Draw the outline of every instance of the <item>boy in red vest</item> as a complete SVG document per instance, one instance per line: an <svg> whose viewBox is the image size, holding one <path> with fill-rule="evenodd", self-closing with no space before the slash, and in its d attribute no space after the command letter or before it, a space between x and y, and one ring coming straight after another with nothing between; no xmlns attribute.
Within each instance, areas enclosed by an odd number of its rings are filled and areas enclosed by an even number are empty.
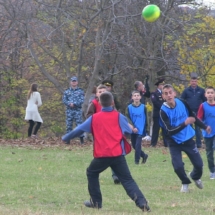
<svg viewBox="0 0 215 215"><path fill-rule="evenodd" d="M129 153L131 149L130 145L128 143L124 137L124 133L132 133L132 129L131 129L125 116L113 109L114 100L113 102L113 95L109 92L105 92L100 95L100 102L102 106L102 110L99 112L94 114L90 117L83 123L75 129L69 133L65 134L62 138L63 141L67 141L76 137L85 132L92 132L94 139L94 150L93 152L94 158L91 163L87 169L88 186L88 190L91 198L89 201L85 201L84 204L86 207L95 208L102 208L102 197L100 189L99 178L99 174L109 167L111 167L117 175L126 192L128 195L142 211L150 211L147 201L136 183L132 177L129 169L125 159L126 152Z"/></svg>
<svg viewBox="0 0 215 215"><path fill-rule="evenodd" d="M107 87L105 85L101 84L97 87L96 92L96 98L92 100L93 101L89 104L86 115L86 118L88 118L94 114L95 113L97 113L101 111L102 107L99 101L99 98L102 93L107 91ZM112 173L112 177L115 184L120 184L120 182L118 178L112 169L111 168Z"/></svg>
<svg viewBox="0 0 215 215"><path fill-rule="evenodd" d="M88 107L86 115L86 118L88 118L95 113L100 112L102 108L100 103L99 102L99 98L102 93L107 91L107 87L104 85L100 84L96 89L96 98L92 100Z"/></svg>

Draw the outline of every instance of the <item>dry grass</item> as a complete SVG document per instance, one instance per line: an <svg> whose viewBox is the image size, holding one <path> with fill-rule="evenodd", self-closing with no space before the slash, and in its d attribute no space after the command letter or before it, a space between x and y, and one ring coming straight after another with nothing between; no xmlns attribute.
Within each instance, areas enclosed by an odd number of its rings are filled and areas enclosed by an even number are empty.
<svg viewBox="0 0 215 215"><path fill-rule="evenodd" d="M70 146L66 146L59 144L51 147L46 145L11 144L13 145L0 145L1 168L0 177L0 215L74 215L79 214L86 215L90 214L101 215L137 215L142 213L128 197L121 185L114 185L111 176L110 168L102 173L100 177L101 188L103 195L103 207L100 211L83 207L83 201L89 199L87 188L87 181L85 171L92 158L92 145L88 145L81 147L77 144ZM151 215L208 215L215 214L214 192L215 180L210 180L204 149L201 152L205 164L203 177L204 189L200 190L192 183L190 187L191 192L186 194L179 192L181 185L179 180L174 173L171 163L169 152L163 148L146 148L145 150L149 155L149 159L145 165L134 165L133 152L127 156L127 161L133 176L148 200L152 210ZM186 172L191 171L192 167L187 157L184 158Z"/></svg>

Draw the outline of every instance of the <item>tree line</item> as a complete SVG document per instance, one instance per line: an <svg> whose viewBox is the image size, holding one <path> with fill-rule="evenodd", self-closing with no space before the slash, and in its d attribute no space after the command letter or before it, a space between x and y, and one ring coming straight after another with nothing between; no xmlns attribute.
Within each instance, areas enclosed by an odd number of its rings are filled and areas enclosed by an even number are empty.
<svg viewBox="0 0 215 215"><path fill-rule="evenodd" d="M85 100L82 112L86 112L88 101L94 86L99 84L105 79L111 79L114 83L114 89L122 107L121 111L124 113L135 80L143 81L148 74L151 92L155 89L154 84L159 77L165 78L166 82L173 83L179 94L188 83L189 74L196 73L200 78L200 85L204 87L214 83L215 67L215 37L215 19L210 14L210 9L187 0L151 0L147 2L140 0L73 0L69 1L61 0L0 0L0 63L0 138L17 138L26 136L26 124L24 117L27 100L27 92L31 83L36 82L39 86L39 90L42 96L43 103L40 112L44 120L43 128L40 132L42 136L58 136L65 132L65 110L62 101L62 94L69 85L70 76L76 75L79 79L79 86L85 90ZM141 16L142 9L149 3L158 5L163 13L157 22L151 23L144 22ZM181 3L194 5L191 7L181 7Z"/></svg>

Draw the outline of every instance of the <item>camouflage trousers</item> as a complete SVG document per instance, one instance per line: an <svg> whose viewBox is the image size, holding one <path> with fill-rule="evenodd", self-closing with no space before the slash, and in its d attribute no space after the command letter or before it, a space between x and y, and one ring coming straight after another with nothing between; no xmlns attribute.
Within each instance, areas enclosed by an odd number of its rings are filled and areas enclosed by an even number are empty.
<svg viewBox="0 0 215 215"><path fill-rule="evenodd" d="M81 108L80 110L68 110L70 109L66 110L66 131L67 133L73 130L73 123L77 124L76 125L76 127L82 123L83 121L82 116L82 112ZM83 136L85 135L80 135Z"/></svg>

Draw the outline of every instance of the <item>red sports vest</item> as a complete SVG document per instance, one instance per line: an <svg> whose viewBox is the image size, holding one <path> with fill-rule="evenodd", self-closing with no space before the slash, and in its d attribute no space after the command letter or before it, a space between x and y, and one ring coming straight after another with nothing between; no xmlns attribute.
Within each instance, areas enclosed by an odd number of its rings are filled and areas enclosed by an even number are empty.
<svg viewBox="0 0 215 215"><path fill-rule="evenodd" d="M92 102L94 104L96 112L94 113L97 113L101 111L102 107L98 100L97 99L93 99Z"/></svg>
<svg viewBox="0 0 215 215"><path fill-rule="evenodd" d="M116 157L122 155L123 152L121 144L122 139L124 140L125 150L126 153L129 153L131 150L130 144L127 142L122 133L119 123L119 112L118 112L114 110L110 112L100 112L92 115L92 131L94 138L94 156L95 158L108 157Z"/></svg>

